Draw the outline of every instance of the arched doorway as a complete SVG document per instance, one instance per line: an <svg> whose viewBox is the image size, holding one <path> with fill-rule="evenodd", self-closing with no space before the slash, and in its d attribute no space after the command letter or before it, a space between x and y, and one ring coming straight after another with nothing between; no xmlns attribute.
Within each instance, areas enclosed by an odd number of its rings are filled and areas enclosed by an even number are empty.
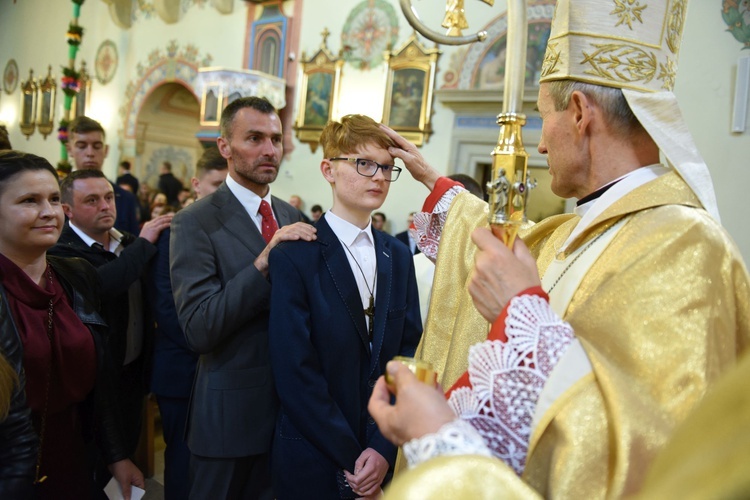
<svg viewBox="0 0 750 500"><path fill-rule="evenodd" d="M136 120L135 139L135 176L153 188L157 187L160 167L163 161L169 161L172 165L172 173L188 187L189 181L194 174L195 165L202 152L202 148L195 136L200 127L199 122L200 105L197 97L182 84L174 82L164 82L153 88L140 107Z"/></svg>

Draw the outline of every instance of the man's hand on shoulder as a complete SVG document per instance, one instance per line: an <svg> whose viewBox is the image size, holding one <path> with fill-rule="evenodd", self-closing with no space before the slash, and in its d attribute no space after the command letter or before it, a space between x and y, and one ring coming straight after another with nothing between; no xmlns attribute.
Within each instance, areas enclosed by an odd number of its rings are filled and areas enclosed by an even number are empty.
<svg viewBox="0 0 750 500"><path fill-rule="evenodd" d="M159 236L163 230L170 227L174 214L164 214L166 215L161 215L145 223L141 229L139 237L143 238L153 244L158 240Z"/></svg>
<svg viewBox="0 0 750 500"><path fill-rule="evenodd" d="M316 234L317 230L314 226L303 222L299 222L282 227L275 232L274 236L254 262L255 267L267 277L268 271L268 257L271 249L283 241L291 241L296 240L313 241L317 238Z"/></svg>

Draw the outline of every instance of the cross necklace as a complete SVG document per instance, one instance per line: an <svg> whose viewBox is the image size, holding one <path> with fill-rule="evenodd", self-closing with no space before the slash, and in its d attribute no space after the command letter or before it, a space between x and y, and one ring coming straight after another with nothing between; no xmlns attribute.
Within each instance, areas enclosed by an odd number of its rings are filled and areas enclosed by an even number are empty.
<svg viewBox="0 0 750 500"><path fill-rule="evenodd" d="M373 279L373 287L370 288L362 268L353 254L346 244L342 245L350 255L354 261L362 276L368 291L370 295L368 308L364 309L364 314L369 318L368 325L368 335L370 343L372 343L374 334L374 314L375 310L374 303L374 295L375 283L377 276L377 259L376 262L375 271Z"/></svg>

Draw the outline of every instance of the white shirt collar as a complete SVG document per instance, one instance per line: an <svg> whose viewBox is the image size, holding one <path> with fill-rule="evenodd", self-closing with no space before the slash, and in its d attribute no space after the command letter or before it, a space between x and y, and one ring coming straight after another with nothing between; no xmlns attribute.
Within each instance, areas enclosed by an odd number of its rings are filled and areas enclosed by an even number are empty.
<svg viewBox="0 0 750 500"><path fill-rule="evenodd" d="M121 244L123 234L113 227L109 231L110 241L109 248L107 250L113 253L119 253L116 251ZM69 221L69 224L72 230L83 240L86 245L90 247L95 244L99 244L97 241L90 237L82 230Z"/></svg>
<svg viewBox="0 0 750 500"><path fill-rule="evenodd" d="M262 198L250 190L241 185L230 176L229 174L226 178L226 184L230 191L240 202L247 212L258 225L260 216L259 216L258 212L261 200L264 200L271 204L271 193L270 184L267 194Z"/></svg>
<svg viewBox="0 0 750 500"><path fill-rule="evenodd" d="M324 215L326 221L329 225L334 233L341 242L350 248L357 240L363 233L370 245L374 246L374 241L370 222L366 227L367 228L362 229L339 217L331 211L329 209Z"/></svg>

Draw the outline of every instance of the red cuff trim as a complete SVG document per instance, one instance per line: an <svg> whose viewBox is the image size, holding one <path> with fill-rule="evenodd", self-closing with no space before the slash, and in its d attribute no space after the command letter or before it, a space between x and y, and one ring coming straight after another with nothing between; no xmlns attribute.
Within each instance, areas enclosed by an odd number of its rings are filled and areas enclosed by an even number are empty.
<svg viewBox="0 0 750 500"><path fill-rule="evenodd" d="M436 182L432 191L425 201L422 210L422 212L432 213L437 203L448 190L457 185L463 186L461 184L446 177L440 177Z"/></svg>
<svg viewBox="0 0 750 500"><path fill-rule="evenodd" d="M499 340L503 342L507 342L507 337L505 333L505 322L510 301L509 300L493 324L488 335L488 340ZM549 302L549 297L545 291L543 290L541 286L536 286L523 290L515 296L530 295L536 295Z"/></svg>

